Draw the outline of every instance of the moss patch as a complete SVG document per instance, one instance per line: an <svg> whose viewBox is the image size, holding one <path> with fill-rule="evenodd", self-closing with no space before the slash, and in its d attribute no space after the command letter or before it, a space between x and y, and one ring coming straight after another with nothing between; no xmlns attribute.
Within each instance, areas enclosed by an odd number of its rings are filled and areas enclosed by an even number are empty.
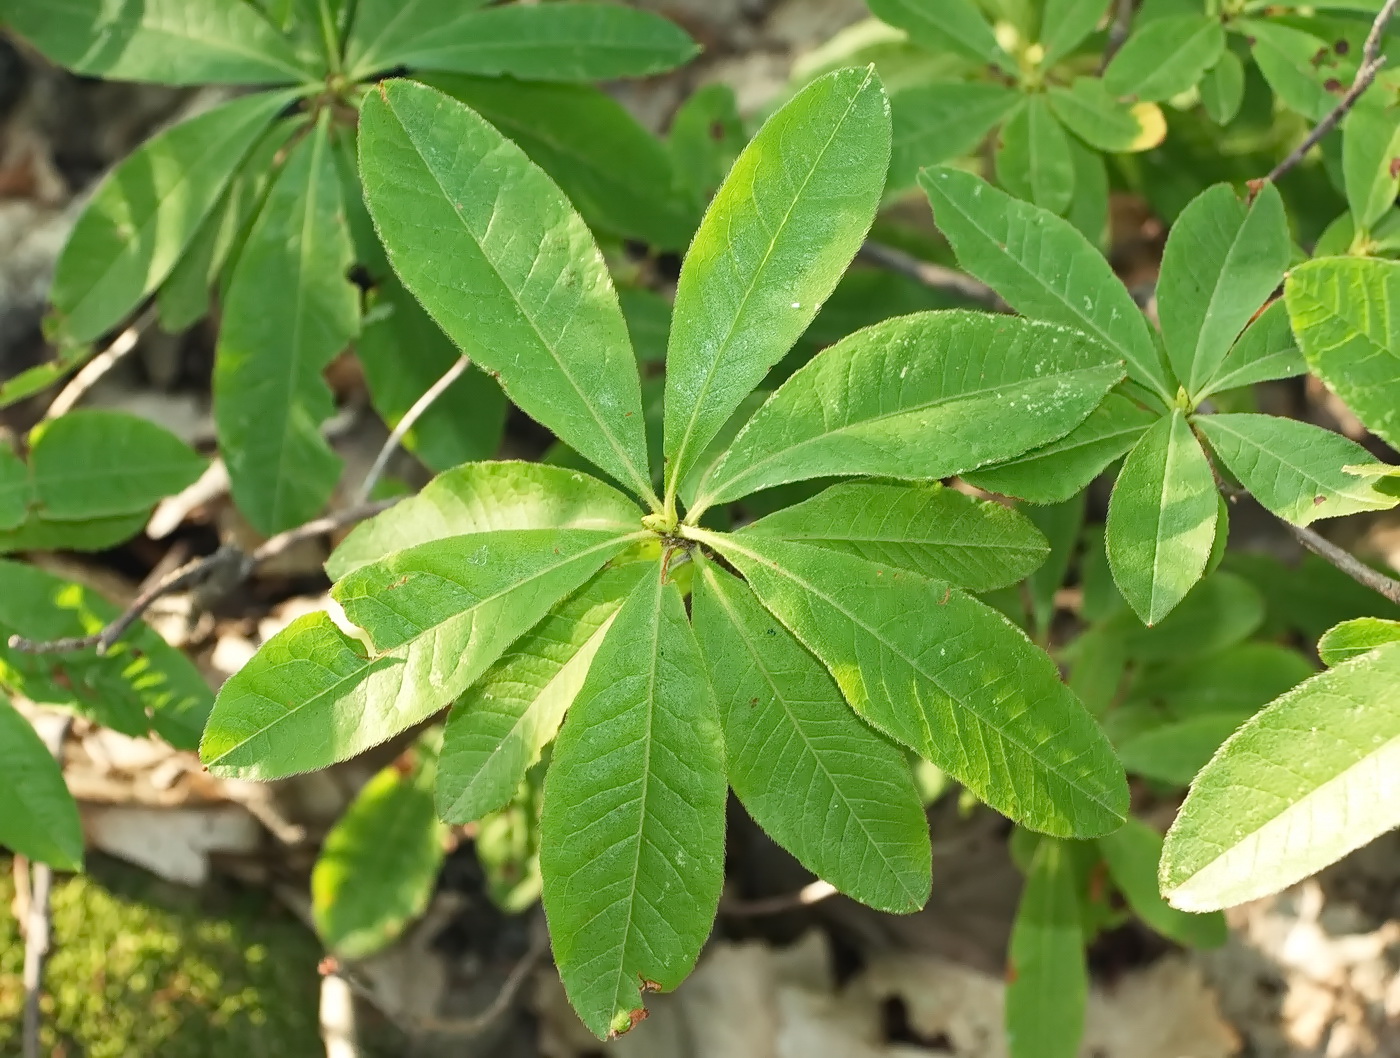
<svg viewBox="0 0 1400 1058"><path fill-rule="evenodd" d="M321 1052L317 1018L319 944L306 929L266 895L225 886L196 891L169 885L125 865L93 857L88 875L60 878L53 896L54 947L46 974L44 1053L116 1058L132 1055L159 1055L163 1058L304 1058ZM0 1058L20 1054L23 943L10 909L14 891L10 860L0 857Z"/></svg>

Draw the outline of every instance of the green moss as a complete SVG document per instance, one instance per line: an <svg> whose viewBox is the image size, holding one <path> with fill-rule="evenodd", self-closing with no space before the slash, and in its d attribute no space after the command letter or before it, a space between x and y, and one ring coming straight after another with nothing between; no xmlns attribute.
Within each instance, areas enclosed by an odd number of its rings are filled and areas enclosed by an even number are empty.
<svg viewBox="0 0 1400 1058"><path fill-rule="evenodd" d="M163 1058L301 1058L321 1052L317 1023L319 945L307 930L264 894L214 886L197 892L165 884L133 868L94 857L89 875L60 878L53 895L54 946L46 976L44 1054L65 1043L64 1052L98 1058L159 1054ZM8 858L0 860L0 1058L20 1054L23 942L9 908L15 892Z"/></svg>

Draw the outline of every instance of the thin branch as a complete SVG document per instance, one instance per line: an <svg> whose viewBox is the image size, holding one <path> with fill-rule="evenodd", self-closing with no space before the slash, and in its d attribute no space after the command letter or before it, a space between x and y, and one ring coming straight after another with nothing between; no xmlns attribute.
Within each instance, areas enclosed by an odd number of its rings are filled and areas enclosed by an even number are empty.
<svg viewBox="0 0 1400 1058"><path fill-rule="evenodd" d="M1265 181L1275 182L1302 161L1306 154L1337 126L1371 85L1386 61L1381 49L1388 25L1400 4L1400 0L1387 0L1377 16L1366 39L1363 50L1363 60L1353 84L1333 110L1326 115L1300 144L1266 176Z"/></svg>
<svg viewBox="0 0 1400 1058"><path fill-rule="evenodd" d="M53 872L48 863L32 862L32 878L25 925L25 955L23 969L23 984L25 991L22 1026L23 1058L41 1058L40 1032L42 1021L40 1006L45 963L51 947L51 895ZM70 718L65 718L44 740L50 753L61 761L64 742L72 722Z"/></svg>
<svg viewBox="0 0 1400 1058"><path fill-rule="evenodd" d="M913 279L930 288L964 297L991 307L1000 304L998 296L994 290L977 280L954 269L921 260L897 248L873 241L868 241L861 247L860 256L877 265Z"/></svg>
<svg viewBox="0 0 1400 1058"><path fill-rule="evenodd" d="M78 371L53 401L43 415L43 420L52 420L72 410L96 383L137 346L142 334L156 319L156 310L153 306L148 308L129 326L125 329L105 348Z"/></svg>
<svg viewBox="0 0 1400 1058"><path fill-rule="evenodd" d="M1306 548L1324 559L1362 585L1378 593L1392 602L1400 605L1400 581L1381 573L1311 529L1283 522L1291 533Z"/></svg>
<svg viewBox="0 0 1400 1058"><path fill-rule="evenodd" d="M838 890L828 882L817 880L792 893L754 900L722 900L719 909L721 914L737 917L773 915L809 907L837 894Z"/></svg>
<svg viewBox="0 0 1400 1058"><path fill-rule="evenodd" d="M37 642L14 634L8 641L10 648L32 654L66 653L96 648L98 654L105 654L155 601L172 593L220 579L229 587L244 580L260 565L282 554L300 542L377 515L397 503L396 498L352 507L274 536L248 554L233 545L225 545L211 555L189 562L144 591L115 619L98 632L87 636Z"/></svg>
<svg viewBox="0 0 1400 1058"><path fill-rule="evenodd" d="M397 451L408 432L439 397L467 370L471 363L470 358L463 355L417 400L394 428L378 454L359 491L358 502L363 503L368 500L393 454Z"/></svg>
<svg viewBox="0 0 1400 1058"><path fill-rule="evenodd" d="M1116 9L1098 71L1101 76L1111 61L1126 41L1130 33L1135 6L1135 0L1117 0Z"/></svg>

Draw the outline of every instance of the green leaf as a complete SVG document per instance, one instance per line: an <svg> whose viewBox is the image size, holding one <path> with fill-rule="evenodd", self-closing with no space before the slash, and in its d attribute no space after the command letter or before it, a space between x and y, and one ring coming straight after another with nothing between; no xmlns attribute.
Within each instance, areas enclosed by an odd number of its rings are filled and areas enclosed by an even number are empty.
<svg viewBox="0 0 1400 1058"><path fill-rule="evenodd" d="M51 297L68 335L77 342L94 341L121 322L130 311L166 279L208 215L213 212L238 167L281 109L296 97L294 92L252 94L229 102L156 135L127 157L100 185L79 218L57 263Z"/></svg>
<svg viewBox="0 0 1400 1058"><path fill-rule="evenodd" d="M1222 52L1219 60L1204 76L1198 86L1203 107L1214 122L1222 127L1231 123L1238 114L1244 99L1245 87L1245 72L1244 65L1240 58L1227 48Z"/></svg>
<svg viewBox="0 0 1400 1058"><path fill-rule="evenodd" d="M1400 263L1372 259L1330 258L1311 261L1291 271L1284 290L1291 323L1309 367L1353 410L1368 428L1393 447L1400 447L1400 333L1392 322L1400 297Z"/></svg>
<svg viewBox="0 0 1400 1058"><path fill-rule="evenodd" d="M1124 153L1142 150L1154 145L1151 136L1132 107L1120 102L1108 93L1101 78L1078 77L1068 87L1050 86L1048 90L1049 105L1060 122L1089 146L1109 153Z"/></svg>
<svg viewBox="0 0 1400 1058"><path fill-rule="evenodd" d="M1251 43L1252 56L1265 80L1285 105L1311 120L1320 120L1336 106L1337 99L1324 86L1331 74L1321 74L1316 58L1330 52L1332 42L1297 28L1277 22L1248 20L1237 23L1238 28Z"/></svg>
<svg viewBox="0 0 1400 1058"><path fill-rule="evenodd" d="M34 494L28 468L14 452L8 440L0 438L0 530L11 530L21 525L29 516L29 510L34 501Z"/></svg>
<svg viewBox="0 0 1400 1058"><path fill-rule="evenodd" d="M1046 96L1034 95L1009 118L1000 133L996 162L997 177L1004 187L1016 196L1057 214L1064 213L1073 198L1075 169L1067 135L1055 115Z"/></svg>
<svg viewBox="0 0 1400 1058"><path fill-rule="evenodd" d="M1026 516L1044 536L1050 546L1049 556L1028 576L1024 591L1038 642L1048 642L1050 626L1056 610L1055 595L1064 584L1072 560L1081 538L1085 515L1086 497L1081 495L1056 505L1026 508Z"/></svg>
<svg viewBox="0 0 1400 1058"><path fill-rule="evenodd" d="M559 971L569 998L586 1026L600 1037L627 1030L640 1004L640 989L674 989L688 973L711 929L723 881L726 784L723 740L704 664L677 587L655 575L644 579L623 604L592 665L558 739L546 778L541 822L543 899Z"/></svg>
<svg viewBox="0 0 1400 1058"><path fill-rule="evenodd" d="M505 392L518 406L616 479L645 496L651 496L637 367L611 281L591 234L555 184L522 151L469 109L432 89L410 82L395 80L370 93L362 109L360 147L365 196L395 270L450 338L480 365L497 374Z"/></svg>
<svg viewBox="0 0 1400 1058"><path fill-rule="evenodd" d="M892 130L892 154L889 182L890 189L902 189L913 184L921 168L943 163L971 154L1024 98L1022 93L1002 85L976 82L936 81L907 86L891 94Z"/></svg>
<svg viewBox="0 0 1400 1058"><path fill-rule="evenodd" d="M1393 207L1400 187L1400 109L1363 103L1348 113L1343 126L1343 173L1347 199L1356 227L1362 230L1368 230Z"/></svg>
<svg viewBox="0 0 1400 1058"><path fill-rule="evenodd" d="M124 542L141 533L148 520L148 511L85 521L49 521L34 513L23 524L11 530L0 531L0 554L34 550L103 551Z"/></svg>
<svg viewBox="0 0 1400 1058"><path fill-rule="evenodd" d="M135 624L104 656L88 649L53 655L28 654L7 646L11 634L38 641L85 636L99 631L121 611L89 589L29 565L0 561L0 688L32 702L69 709L124 734L139 738L154 732L177 749L195 748L212 704L212 695L202 675L191 661L143 623Z"/></svg>
<svg viewBox="0 0 1400 1058"><path fill-rule="evenodd" d="M828 673L754 597L740 581L707 561L699 568L693 606L696 633L709 670L724 733L729 781L754 820L808 869L852 897L880 910L902 914L921 908L929 897L931 856L927 821L905 755L855 718Z"/></svg>
<svg viewBox="0 0 1400 1058"><path fill-rule="evenodd" d="M1390 643L1322 673L1284 695L1237 731L1196 779L1167 838L1159 876L1164 896L1173 906L1190 911L1216 910L1271 894L1313 874L1400 823L1400 802L1393 796L1394 778L1400 771L1400 644Z"/></svg>
<svg viewBox="0 0 1400 1058"><path fill-rule="evenodd" d="M40 516L53 521L85 521L149 511L159 500L192 484L206 468L206 461L175 435L154 423L133 415L114 411L81 409L41 424L32 431L30 458L33 494Z"/></svg>
<svg viewBox="0 0 1400 1058"><path fill-rule="evenodd" d="M1199 401L1213 394L1262 382L1292 377L1306 373L1307 365L1296 343L1283 299L1272 302L1249 326L1227 355L1211 381L1204 386L1198 395Z"/></svg>
<svg viewBox="0 0 1400 1058"><path fill-rule="evenodd" d="M1129 614L1122 615L1125 651L1135 660L1150 661L1196 657L1222 650L1244 640L1261 626L1265 617L1265 602L1259 591L1249 582L1230 572L1214 572L1201 579L1169 616L1158 625L1145 627Z"/></svg>
<svg viewBox="0 0 1400 1058"><path fill-rule="evenodd" d="M1279 285L1291 260L1292 245L1281 197L1272 183L1265 183L1250 206L1238 199L1229 185L1217 184L1196 197L1173 223L1164 251L1158 290L1158 308L1162 332L1174 371L1192 395L1210 383L1238 337Z"/></svg>
<svg viewBox="0 0 1400 1058"><path fill-rule="evenodd" d="M1155 625L1171 612L1203 575L1214 539L1218 514L1217 493L1210 466L1183 413L1178 409L1148 430L1128 455L1110 498L1106 541L1111 568L1120 591L1145 624Z"/></svg>
<svg viewBox="0 0 1400 1058"><path fill-rule="evenodd" d="M700 490L699 509L781 483L831 475L875 475L909 479L936 479L1009 458L1063 436L1084 420L1122 375L1122 368L1102 346L1067 328L1006 316L952 310L899 317L856 333L817 356L788 380L752 418Z"/></svg>
<svg viewBox="0 0 1400 1058"><path fill-rule="evenodd" d="M561 2L545 8L517 3L478 11L474 2L446 18L440 5L428 0L397 4L390 0L372 0L360 6L346 62L352 78L363 78L387 69L402 66L421 69L490 76L508 76L524 80L584 82L651 75L679 67L694 57L700 49L681 28L658 15L612 3Z"/></svg>
<svg viewBox="0 0 1400 1058"><path fill-rule="evenodd" d="M836 484L812 498L769 515L745 527L743 535L759 533L849 554L874 562L914 572L974 592L990 591L1018 582L1039 567L1050 551L1047 542L1024 515L998 503L978 501L938 484L890 484L861 482Z"/></svg>
<svg viewBox="0 0 1400 1058"><path fill-rule="evenodd" d="M1215 66L1225 51L1226 39L1220 20L1196 15L1186 15L1154 19L1140 26L1116 54L1104 73L1105 86L1113 95L1134 97L1147 101L1163 101L1187 91L1196 86L1209 69Z"/></svg>
<svg viewBox="0 0 1400 1058"><path fill-rule="evenodd" d="M1364 617L1345 622L1329 629L1318 643L1318 653L1324 664L1333 668L1384 644L1400 642L1400 622L1378 618Z"/></svg>
<svg viewBox="0 0 1400 1058"><path fill-rule="evenodd" d="M1007 1039L1011 1058L1074 1058L1079 1053L1089 986L1080 913L1079 885L1069 848L1059 841L1041 840L1038 844L1016 914L1010 940L1005 1012Z"/></svg>
<svg viewBox="0 0 1400 1058"><path fill-rule="evenodd" d="M422 491L356 527L333 553L327 563L328 576L337 581L357 569L399 551L444 538L519 529L613 529L619 536L637 528L643 512L627 497L587 474L539 463L500 461L464 465L435 477Z"/></svg>
<svg viewBox="0 0 1400 1058"><path fill-rule="evenodd" d="M946 584L839 553L756 534L739 539L691 530L691 534L719 551L737 567L766 606L829 668L850 705L869 723L955 777L989 805L1030 828L1058 836L1095 836L1118 827L1127 808L1127 788L1108 743L1076 697L1061 683L1054 663L1001 614Z"/></svg>
<svg viewBox="0 0 1400 1058"><path fill-rule="evenodd" d="M1045 51L1040 65L1044 68L1052 66L1071 54L1103 21L1112 0L1046 0L1041 21L1040 43Z"/></svg>
<svg viewBox="0 0 1400 1058"><path fill-rule="evenodd" d="M65 376L92 357L96 350L92 345L69 342L61 343L55 358L19 372L0 383L0 409L8 407L37 394L55 384Z"/></svg>
<svg viewBox="0 0 1400 1058"><path fill-rule="evenodd" d="M1017 70L1015 63L998 44L993 30L971 0L866 0L872 14L889 25L905 31L913 44L936 54L950 52L975 60L990 62L1009 72Z"/></svg>
<svg viewBox="0 0 1400 1058"><path fill-rule="evenodd" d="M1261 504L1284 520L1303 527L1321 518L1338 517L1362 511L1388 510L1400 503L1400 497L1389 495L1376 487L1376 482L1347 472L1344 467L1369 461L1370 455L1361 446L1340 435L1305 422L1258 414L1200 415L1193 420L1220 459Z"/></svg>
<svg viewBox="0 0 1400 1058"><path fill-rule="evenodd" d="M1119 741L1116 748L1123 765L1130 773L1179 787L1186 787L1210 760L1227 738L1250 717L1250 711L1205 714L1168 722Z"/></svg>
<svg viewBox="0 0 1400 1058"><path fill-rule="evenodd" d="M1228 938L1227 924L1221 914L1195 915L1178 911L1165 902L1158 889L1157 872L1164 839L1155 829L1134 817L1130 817L1122 828L1098 839L1098 847L1106 862L1113 882L1126 899L1133 912L1151 928L1163 936L1192 948L1208 949L1221 947Z"/></svg>
<svg viewBox="0 0 1400 1058"><path fill-rule="evenodd" d="M733 412L807 328L859 249L878 208L889 162L890 130L887 99L874 69L845 69L813 81L769 119L740 156L708 210L682 266L676 298L665 385L665 442L668 499Z"/></svg>
<svg viewBox="0 0 1400 1058"><path fill-rule="evenodd" d="M1018 458L964 474L964 479L978 488L1043 504L1064 502L1085 489L1105 468L1132 448L1158 417L1115 389L1083 422L1063 438L1035 449Z"/></svg>
<svg viewBox="0 0 1400 1058"><path fill-rule="evenodd" d="M235 501L252 525L270 535L311 520L327 502L339 477L341 462L320 433L320 425L334 411L333 396L321 373L359 331L359 293L346 277L353 255L325 113L314 131L296 145L276 180L240 254L227 296L217 350L214 379L215 415L221 453L228 468Z"/></svg>
<svg viewBox="0 0 1400 1058"><path fill-rule="evenodd" d="M202 0L194 6L189 0L45 0L5 4L5 21L53 61L77 73L113 80L146 81L167 85L260 84L310 80L315 76L303 67L280 33L243 0Z"/></svg>
<svg viewBox="0 0 1400 1058"><path fill-rule="evenodd" d="M209 313L211 289L217 286L236 248L241 242L257 209L261 204L290 137L307 126L305 118L299 116L288 120L279 120L266 131L241 164L218 203L205 217L181 256L157 290L156 300L161 328L170 334L178 334L188 329Z"/></svg>
<svg viewBox="0 0 1400 1058"><path fill-rule="evenodd" d="M921 174L920 183L930 199L937 224L952 245L963 268L994 288L1013 308L1027 316L1073 327L1095 337L1128 363L1129 376L1153 389L1168 407L1175 398L1175 388L1169 385L1161 357L1145 318L1103 257L1068 221L997 190L974 175L945 167Z"/></svg>
<svg viewBox="0 0 1400 1058"><path fill-rule="evenodd" d="M563 721L622 602L644 577L657 575L654 562L628 562L606 569L553 611L523 638L453 707L446 725L437 789L438 812L450 823L468 823L507 805Z"/></svg>
<svg viewBox="0 0 1400 1058"><path fill-rule="evenodd" d="M506 806L481 818L477 823L473 845L485 878L487 893L494 904L509 914L517 915L533 909L541 899L542 883L539 861L540 845L539 820L545 765L543 761L527 772L527 777Z"/></svg>
<svg viewBox="0 0 1400 1058"><path fill-rule="evenodd" d="M391 428L396 426L429 388L451 369L461 354L394 276L381 279L373 295L355 348L375 410ZM474 365L437 397L404 437L403 446L436 472L494 455L500 446L508 407L499 387Z"/></svg>
<svg viewBox="0 0 1400 1058"><path fill-rule="evenodd" d="M249 664L224 683L201 744L201 759L217 774L261 781L316 769L361 753L440 710L477 680L515 640L539 622L559 599L577 589L631 540L610 531L572 529L504 531L448 538L402 550L345 576L331 593L354 622L364 628L376 649L372 656L363 641L343 633L324 612L301 617L264 644Z"/></svg>
<svg viewBox="0 0 1400 1058"><path fill-rule="evenodd" d="M1131 691L1134 701L1144 701L1174 717L1181 718L1211 713L1230 712L1251 714L1314 674L1316 668L1295 650L1273 643L1245 642L1191 658L1190 664L1182 664L1179 655L1140 668ZM1264 617L1259 601L1240 594L1233 603L1227 595L1198 601L1191 596L1171 618L1146 635L1156 640L1173 631L1169 626L1214 602L1225 612L1236 607L1246 623L1237 625L1233 634L1249 635ZM1206 596L1212 586L1217 588L1232 581L1241 588L1248 588L1229 573L1217 573L1196 590Z"/></svg>
<svg viewBox="0 0 1400 1058"><path fill-rule="evenodd" d="M688 191L695 202L702 206L717 192L730 168L746 144L747 137L733 88L720 82L711 82L696 89L681 104L673 116L668 134L667 145L672 156L675 176Z"/></svg>
<svg viewBox="0 0 1400 1058"><path fill-rule="evenodd" d="M311 874L312 915L318 935L332 952L346 959L362 959L386 947L427 909L444 856L445 829L435 815L432 791L436 771L434 753L420 741L414 764L406 771L394 764L383 769L366 784L327 834Z"/></svg>
<svg viewBox="0 0 1400 1058"><path fill-rule="evenodd" d="M1066 219L1096 247L1105 250L1109 244L1110 200L1109 178L1104 156L1072 137L1069 142L1071 156L1075 167L1075 195L1065 215Z"/></svg>
<svg viewBox="0 0 1400 1058"><path fill-rule="evenodd" d="M67 788L59 765L32 726L4 697L0 695L0 844L16 853L66 871L82 870L84 851L84 837L76 803Z"/></svg>
<svg viewBox="0 0 1400 1058"><path fill-rule="evenodd" d="M593 86L521 82L454 75L425 77L425 82L464 102L522 148L552 178L590 226L671 250L685 249L700 217L698 209L676 193L681 180L665 147L613 98Z"/></svg>

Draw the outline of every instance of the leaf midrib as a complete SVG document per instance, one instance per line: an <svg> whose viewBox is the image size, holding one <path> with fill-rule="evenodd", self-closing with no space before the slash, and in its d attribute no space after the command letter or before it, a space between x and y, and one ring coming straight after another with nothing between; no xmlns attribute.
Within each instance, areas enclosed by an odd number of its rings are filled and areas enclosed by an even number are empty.
<svg viewBox="0 0 1400 1058"><path fill-rule="evenodd" d="M849 818L855 821L867 841L912 904L917 905L923 900L925 894L911 890L906 885L904 876L887 855L882 844L876 840L862 816L855 810L841 785L828 768L824 759L815 749L803 726L793 713L786 699L759 652L744 633L744 626L723 590L715 585L711 571L705 570L705 576L712 581L711 592L725 612L754 664L771 690L774 700L780 704L792 727L798 734L809 755L826 779L829 785L846 809ZM848 707L842 702L843 709Z"/></svg>
<svg viewBox="0 0 1400 1058"><path fill-rule="evenodd" d="M518 292L505 280L496 263L458 210L453 209L451 214L459 220L462 230L477 249L479 255L515 306L521 318L528 323L539 344L568 383L621 462L633 477L633 485L644 499L653 495L650 483L640 472L613 432L606 424L584 390L551 343L546 340L536 320L520 299ZM386 111L393 116L426 172L431 176L446 202L451 203L455 201L435 169L429 164L414 137L398 114L385 91L380 88ZM533 261L538 262L539 256L537 251Z"/></svg>
<svg viewBox="0 0 1400 1058"><path fill-rule="evenodd" d="M703 537L719 549L730 548L741 552L752 560L785 577L826 603L887 648L946 696L1011 745L1037 762L1066 785L1075 790L1116 818L1121 818L1121 814L1095 794L1062 774L1059 767L1042 761L1037 754L982 715L974 708L946 691L941 684L901 650L831 596L795 573L734 542L733 537L705 532ZM922 721L927 724L927 712L920 710Z"/></svg>

